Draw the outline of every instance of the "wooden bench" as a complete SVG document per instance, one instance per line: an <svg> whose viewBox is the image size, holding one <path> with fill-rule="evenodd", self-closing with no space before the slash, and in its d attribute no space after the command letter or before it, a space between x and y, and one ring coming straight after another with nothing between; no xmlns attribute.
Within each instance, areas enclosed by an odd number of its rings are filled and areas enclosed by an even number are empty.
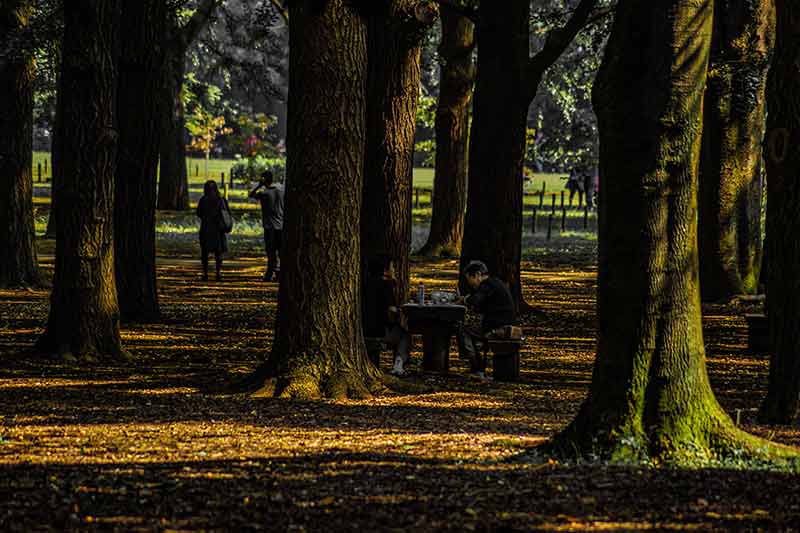
<svg viewBox="0 0 800 533"><path fill-rule="evenodd" d="M385 351L390 348L383 338L365 337L365 342L368 356L372 363L378 368L380 368L380 358L381 352Z"/></svg>
<svg viewBox="0 0 800 533"><path fill-rule="evenodd" d="M497 381L501 381L514 382L519 380L520 374L520 349L524 342L525 338L515 339L499 339L490 337L484 341L484 352L487 356L491 352L493 357L492 368L492 377Z"/></svg>
<svg viewBox="0 0 800 533"><path fill-rule="evenodd" d="M752 313L744 315L748 326L748 351L755 353L768 353L771 351L768 320L766 315L762 313Z"/></svg>

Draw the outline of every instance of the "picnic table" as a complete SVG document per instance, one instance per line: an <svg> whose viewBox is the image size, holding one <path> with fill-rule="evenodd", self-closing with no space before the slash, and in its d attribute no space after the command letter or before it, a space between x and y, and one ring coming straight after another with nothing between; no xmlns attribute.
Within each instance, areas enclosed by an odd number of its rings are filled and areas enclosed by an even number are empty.
<svg viewBox="0 0 800 533"><path fill-rule="evenodd" d="M432 304L425 304L411 303L403 306L402 311L407 319L410 333L419 334L423 337L423 361L422 366L424 370L446 373L449 369L449 362L450 340L457 327L465 318L466 306L446 303Z"/></svg>

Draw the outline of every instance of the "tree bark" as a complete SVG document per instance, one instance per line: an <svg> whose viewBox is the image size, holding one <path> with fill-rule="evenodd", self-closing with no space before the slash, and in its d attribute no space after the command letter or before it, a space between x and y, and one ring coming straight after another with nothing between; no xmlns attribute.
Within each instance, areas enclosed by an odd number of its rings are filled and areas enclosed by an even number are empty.
<svg viewBox="0 0 800 533"><path fill-rule="evenodd" d="M119 137L115 190L115 269L121 318L126 321L149 321L159 317L159 308L156 281L156 266L155 219L157 171L159 152L160 119L165 113L157 106L160 86L158 74L161 70L164 57L162 45L164 30L161 24L166 16L165 0L123 0L123 19L125 23L121 29L121 53L119 67L118 113Z"/></svg>
<svg viewBox="0 0 800 533"><path fill-rule="evenodd" d="M185 122L183 100L183 80L185 72L185 59L186 49L179 43L168 41L165 50L162 85L159 90L158 107L163 109L160 137L160 163L157 204L158 210L186 210L190 208L189 201L188 178L186 163Z"/></svg>
<svg viewBox="0 0 800 533"><path fill-rule="evenodd" d="M764 93L774 37L774 2L770 0L751 2L735 2L731 0L717 0L715 4L714 29L705 104L704 130L699 191L699 229L701 294L704 301L726 301L738 294L753 293L757 290L761 258L762 172L761 144L763 139L766 114Z"/></svg>
<svg viewBox="0 0 800 533"><path fill-rule="evenodd" d="M275 340L269 359L255 375L264 385L257 395L277 395L301 398L367 396L380 384L380 372L367 360L360 320L360 235L352 229L358 228L361 212L365 146L367 34L365 22L345 0L304 0L290 3L290 79L286 210L279 303Z"/></svg>
<svg viewBox="0 0 800 533"><path fill-rule="evenodd" d="M210 21L215 9L223 0L199 0L194 12L182 27L174 10L164 20L166 34L163 42L165 56L158 101L162 111L160 165L157 206L158 210L189 210L189 198L188 177L186 165L186 138L183 99L183 85L185 70L185 58L188 48Z"/></svg>
<svg viewBox="0 0 800 533"><path fill-rule="evenodd" d="M410 277L409 262L411 239L411 215L414 138L420 82L420 48L422 36L434 19L418 19L416 9L424 3L417 0L394 0L368 18L367 127L369 134L366 139L363 208L361 220L362 257L366 259L378 253L385 253L394 258L398 283L396 287L398 301L406 301Z"/></svg>
<svg viewBox="0 0 800 533"><path fill-rule="evenodd" d="M0 182L2 189L0 199L0 287L14 287L36 285L40 282L37 259L33 210L32 152L34 61L30 52L23 50L12 50L8 55L0 58ZM0 40L26 29L33 12L33 3L23 0L8 0L0 8ZM0 42L0 47L7 43Z"/></svg>
<svg viewBox="0 0 800 533"><path fill-rule="evenodd" d="M763 422L788 424L797 421L800 405L800 284L797 271L800 262L800 152L797 148L800 144L800 27L800 6L790 0L776 0L777 24L775 55L769 77L767 92L768 117L765 150L768 195L766 247L769 259L767 278L767 311L772 349L768 393L761 408L760 415Z"/></svg>
<svg viewBox="0 0 800 533"><path fill-rule="evenodd" d="M557 60L587 21L597 0L581 0L566 25L551 31L548 35L543 48L533 57L529 56L530 31L529 26L530 4L528 0L509 0L501 5L479 11L477 29L479 39L476 82L473 100L473 117L470 134L468 191L467 208L460 261L462 267L471 260L478 259L486 263L491 272L506 281L521 310L526 310L529 306L523 299L520 279L523 185L523 169L528 109L546 70Z"/></svg>
<svg viewBox="0 0 800 533"><path fill-rule="evenodd" d="M523 171L527 111L530 101L525 73L529 58L529 0L510 0L502 5L480 11L478 26L479 43L469 150L469 178L467 207L461 255L462 268L469 260L478 259L484 261L492 272L507 283L517 301L522 303L520 272L522 225ZM531 83L538 85L539 79Z"/></svg>
<svg viewBox="0 0 800 533"><path fill-rule="evenodd" d="M60 86L61 119L58 133L62 149L59 176L55 273L48 323L37 347L45 353L55 353L67 360L93 361L99 358L119 358L123 356L119 331L119 318L114 271L113 214L117 137L115 116L120 3L116 0L66 0L64 7L64 36Z"/></svg>
<svg viewBox="0 0 800 533"><path fill-rule="evenodd" d="M55 239L56 235L56 225L57 189L57 185L60 181L58 177L61 165L61 150L59 133L60 113L60 103L61 99L60 90L60 83L57 82L56 97L56 110L54 114L54 119L53 130L51 138L51 172L50 195L50 208L47 225L45 233L45 237L49 239Z"/></svg>
<svg viewBox="0 0 800 533"><path fill-rule="evenodd" d="M440 88L435 121L436 152L434 186L435 193L432 204L431 230L426 243L418 253L429 256L457 256L461 250L467 199L467 174L469 127L469 108L475 76L475 68L472 56L475 45L474 23L450 6L442 4L441 11L442 33L439 54L441 62L440 75Z"/></svg>
<svg viewBox="0 0 800 533"><path fill-rule="evenodd" d="M594 104L600 127L600 175L614 177L601 180L598 289L599 343L590 392L573 422L550 445L564 454L600 454L619 459L647 457L680 461L691 460L743 449L753 453L790 453L739 431L715 400L707 376L701 321L697 247L697 184L702 128L703 96L712 32L713 0L672 0L656 3L620 0L616 20L594 88Z"/></svg>

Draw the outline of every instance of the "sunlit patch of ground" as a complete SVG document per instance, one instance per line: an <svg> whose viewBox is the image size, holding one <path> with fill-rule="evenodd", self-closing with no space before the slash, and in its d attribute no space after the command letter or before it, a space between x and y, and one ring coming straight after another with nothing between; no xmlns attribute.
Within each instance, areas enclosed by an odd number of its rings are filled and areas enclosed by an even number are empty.
<svg viewBox="0 0 800 533"><path fill-rule="evenodd" d="M413 365L410 379L431 391L415 395L392 393L368 401L296 402L215 394L220 384L251 371L270 351L277 285L261 281L262 257L239 257L226 263L224 282L200 282L198 262L184 251L158 260L163 323L130 325L122 329L124 343L136 358L131 366L88 369L30 360L21 352L34 342L47 316L47 291L0 291L0 502L0 530L67 529L171 530L246 529L288 530L575 529L782 529L800 524L800 486L795 475L759 470L698 469L688 470L547 462L507 462L562 428L576 412L590 384L595 345L595 268L584 256L526 262L523 267L524 296L537 310L526 317L521 383L481 383L465 379L466 364L453 353L450 376L426 374ZM765 391L768 362L761 354L747 354L744 308L709 306L705 326L711 381L722 404L748 430L784 443L800 444L795 428L772 428L756 425L755 411ZM413 281L438 290L454 290L458 265L456 260L414 262ZM421 343L416 341L414 359L419 362Z"/></svg>

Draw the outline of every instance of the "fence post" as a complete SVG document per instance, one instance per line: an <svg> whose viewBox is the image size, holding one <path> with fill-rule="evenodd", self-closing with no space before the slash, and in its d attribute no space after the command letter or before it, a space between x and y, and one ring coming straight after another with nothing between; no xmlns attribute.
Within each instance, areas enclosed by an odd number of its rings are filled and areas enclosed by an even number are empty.
<svg viewBox="0 0 800 533"><path fill-rule="evenodd" d="M565 192L563 189L560 194L561 194L561 199L560 203L562 210L565 206Z"/></svg>
<svg viewBox="0 0 800 533"><path fill-rule="evenodd" d="M550 238L551 240L553 219L554 217L553 213L550 213L548 217L547 237L546 237L549 242Z"/></svg>
<svg viewBox="0 0 800 533"><path fill-rule="evenodd" d="M417 208L419 208L419 188L415 188L414 190L415 198L415 203L414 207Z"/></svg>
<svg viewBox="0 0 800 533"><path fill-rule="evenodd" d="M566 208L562 208L561 228L562 232L566 231L566 220L567 212Z"/></svg>
<svg viewBox="0 0 800 533"><path fill-rule="evenodd" d="M225 173L223 170L221 173L221 183L223 184L227 183L225 181ZM230 189L233 189L232 184L231 185Z"/></svg>
<svg viewBox="0 0 800 533"><path fill-rule="evenodd" d="M555 215L556 209L556 195L557 194L553 193L551 195L551 200L552 200L551 204L552 204L551 214Z"/></svg>
<svg viewBox="0 0 800 533"><path fill-rule="evenodd" d="M42 181L42 165L40 161L37 166L38 166L38 182L41 183Z"/></svg>
<svg viewBox="0 0 800 533"><path fill-rule="evenodd" d="M542 208L543 206L544 198L546 190L546 181L543 180L542 189L540 197L540 203L539 207Z"/></svg>
<svg viewBox="0 0 800 533"><path fill-rule="evenodd" d="M196 177L199 176L199 164L196 164L196 171L195 175Z"/></svg>
<svg viewBox="0 0 800 533"><path fill-rule="evenodd" d="M48 171L48 161L46 158L44 161L44 172L45 176L47 175Z"/></svg>
<svg viewBox="0 0 800 533"><path fill-rule="evenodd" d="M531 219L531 231L535 236L537 229L536 227L537 223L537 211L534 207Z"/></svg>

